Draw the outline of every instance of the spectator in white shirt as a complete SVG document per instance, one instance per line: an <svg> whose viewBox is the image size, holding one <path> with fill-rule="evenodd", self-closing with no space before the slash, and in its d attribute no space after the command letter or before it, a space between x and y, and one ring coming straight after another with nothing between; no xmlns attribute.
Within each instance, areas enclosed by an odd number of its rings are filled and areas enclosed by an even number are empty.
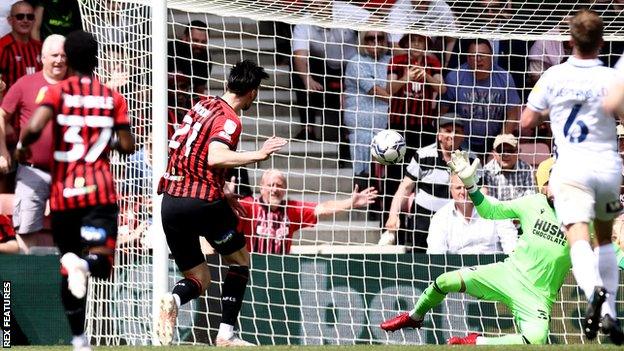
<svg viewBox="0 0 624 351"><path fill-rule="evenodd" d="M429 229L427 254L482 254L503 253L508 254L512 252L516 244L517 238L517 231L512 222L507 220L494 221L480 218L472 202L467 199L467 194L463 182L454 174L451 178L450 190L453 201L444 206L433 215Z"/></svg>

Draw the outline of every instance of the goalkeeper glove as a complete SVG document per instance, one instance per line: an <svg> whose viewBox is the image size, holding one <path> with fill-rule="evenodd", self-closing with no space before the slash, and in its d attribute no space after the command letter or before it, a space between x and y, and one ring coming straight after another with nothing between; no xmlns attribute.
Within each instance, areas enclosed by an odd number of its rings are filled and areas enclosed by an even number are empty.
<svg viewBox="0 0 624 351"><path fill-rule="evenodd" d="M480 160L477 157L471 164L467 152L458 150L455 150L451 155L451 160L447 164L453 173L457 174L465 186L467 191L471 193L477 190L476 183L477 180L476 175L477 170L480 164Z"/></svg>

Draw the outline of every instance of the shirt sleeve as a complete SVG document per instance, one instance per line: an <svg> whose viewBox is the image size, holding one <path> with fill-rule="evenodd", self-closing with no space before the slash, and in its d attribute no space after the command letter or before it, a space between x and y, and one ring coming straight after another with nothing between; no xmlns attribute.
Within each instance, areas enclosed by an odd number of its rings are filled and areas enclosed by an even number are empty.
<svg viewBox="0 0 624 351"><path fill-rule="evenodd" d="M113 92L114 106L114 123L115 129L127 128L130 125L128 115L128 110L127 103L124 97L120 94L115 91Z"/></svg>
<svg viewBox="0 0 624 351"><path fill-rule="evenodd" d="M310 31L312 30L311 25L299 24L294 27L293 31L292 42L292 49L293 53L298 50L305 50L310 51L309 43L310 39Z"/></svg>
<svg viewBox="0 0 624 351"><path fill-rule="evenodd" d="M287 211L289 219L292 225L294 225L297 229L309 227L312 227L317 224L318 220L315 211L317 203L311 202L304 202L292 200L288 200L287 205Z"/></svg>
<svg viewBox="0 0 624 351"><path fill-rule="evenodd" d="M446 227L444 224L448 220L443 215L441 211L438 211L432 216L429 228L427 239L427 254L445 254L448 250L448 246L446 242L447 232Z"/></svg>
<svg viewBox="0 0 624 351"><path fill-rule="evenodd" d="M510 220L502 220L496 222L496 227L498 238L504 253L509 254L514 250L516 245L518 236L516 228Z"/></svg>
<svg viewBox="0 0 624 351"><path fill-rule="evenodd" d="M499 220L504 219L512 219L519 218L519 211L521 208L522 198L520 198L508 201L500 201L492 197L484 196L479 189L476 192L469 194L480 216L485 219Z"/></svg>
<svg viewBox="0 0 624 351"><path fill-rule="evenodd" d="M42 101L40 102L40 106L47 106L51 108L55 113L59 113L61 102L61 90L59 84L55 84L57 85L50 86L47 90L44 96Z"/></svg>
<svg viewBox="0 0 624 351"><path fill-rule="evenodd" d="M549 108L549 103L547 97L548 73L549 71L547 70L538 81L533 88L530 93L527 100L527 106L533 110L539 112L543 111Z"/></svg>
<svg viewBox="0 0 624 351"><path fill-rule="evenodd" d="M444 79L444 82L447 89L443 96L443 100L442 103L450 107L455 106L453 105L457 100L457 93L458 75L459 71L455 70L451 70ZM455 110L452 107L451 110Z"/></svg>
<svg viewBox="0 0 624 351"><path fill-rule="evenodd" d="M422 176L422 169L419 163L416 159L415 157L412 157L409 164L406 167L406 175L415 181L419 180Z"/></svg>
<svg viewBox="0 0 624 351"><path fill-rule="evenodd" d="M237 146L242 129L240 122L237 118L233 116L229 117L224 114L216 117L212 125L209 138L210 142L215 141L219 141L227 145L230 149L234 150Z"/></svg>
<svg viewBox="0 0 624 351"><path fill-rule="evenodd" d="M22 92L21 85L19 81L9 88L4 97L1 101L2 103L0 107L13 119L14 116L12 116L16 111L19 104L22 99Z"/></svg>
<svg viewBox="0 0 624 351"><path fill-rule="evenodd" d="M517 90L515 82L511 74L507 72L506 73L506 79L508 88L507 89L507 99L506 103L512 105L520 105L521 101L518 93Z"/></svg>

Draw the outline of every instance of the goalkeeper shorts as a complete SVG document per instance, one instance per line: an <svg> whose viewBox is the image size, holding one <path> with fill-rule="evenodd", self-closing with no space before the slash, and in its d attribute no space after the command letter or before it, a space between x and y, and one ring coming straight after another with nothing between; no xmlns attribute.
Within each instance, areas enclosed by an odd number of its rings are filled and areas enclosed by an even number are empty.
<svg viewBox="0 0 624 351"><path fill-rule="evenodd" d="M524 336L533 343L535 339L539 340L547 337L552 306L550 302L544 297L527 289L527 283L524 277L517 273L516 269L507 262L501 262L459 270L466 287L466 293L481 300L502 302L511 310L518 327ZM526 336L527 334L544 336L535 338Z"/></svg>

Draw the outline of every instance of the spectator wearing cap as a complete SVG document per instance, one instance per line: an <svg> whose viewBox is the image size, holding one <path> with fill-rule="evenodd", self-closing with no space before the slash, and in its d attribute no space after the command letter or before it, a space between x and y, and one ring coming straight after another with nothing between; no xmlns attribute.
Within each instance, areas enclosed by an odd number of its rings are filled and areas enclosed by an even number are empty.
<svg viewBox="0 0 624 351"><path fill-rule="evenodd" d="M414 251L425 252L427 245L427 235L429 228L431 216L450 201L449 185L451 172L447 165L451 158L452 151L458 149L464 139L464 122L453 114L448 114L438 118L437 142L419 149L406 166L405 171L405 176L391 200L385 198L386 202L391 201L388 217L385 224L388 234L383 236L379 243L388 244L395 241L402 245L412 246ZM415 195L411 215L401 218L401 210L408 207L408 198L413 191ZM394 235L394 241L390 236Z"/></svg>
<svg viewBox="0 0 624 351"><path fill-rule="evenodd" d="M511 134L500 134L495 138L492 151L493 158L483 167L484 173L484 186L488 188L488 193L499 200L504 201L515 199L522 196L536 193L535 182L533 174L534 170L530 165L518 158L518 139Z"/></svg>
<svg viewBox="0 0 624 351"><path fill-rule="evenodd" d="M469 199L464 185L457 175L451 175L450 190L452 200L437 211L432 217L427 240L428 245L427 254L476 254L511 253L515 247L517 240L517 231L511 220L493 220L483 219L477 212L473 203Z"/></svg>
<svg viewBox="0 0 624 351"><path fill-rule="evenodd" d="M465 146L472 152L477 154L480 158L484 157L486 151L490 149L495 136L502 133L510 133L517 129L521 102L512 76L501 67L493 63L492 46L488 40L481 40L475 39L468 46L468 61L458 69L450 71L445 78L447 89L440 108L441 112L455 111L459 116L469 121L466 126L466 132L469 137Z"/></svg>

